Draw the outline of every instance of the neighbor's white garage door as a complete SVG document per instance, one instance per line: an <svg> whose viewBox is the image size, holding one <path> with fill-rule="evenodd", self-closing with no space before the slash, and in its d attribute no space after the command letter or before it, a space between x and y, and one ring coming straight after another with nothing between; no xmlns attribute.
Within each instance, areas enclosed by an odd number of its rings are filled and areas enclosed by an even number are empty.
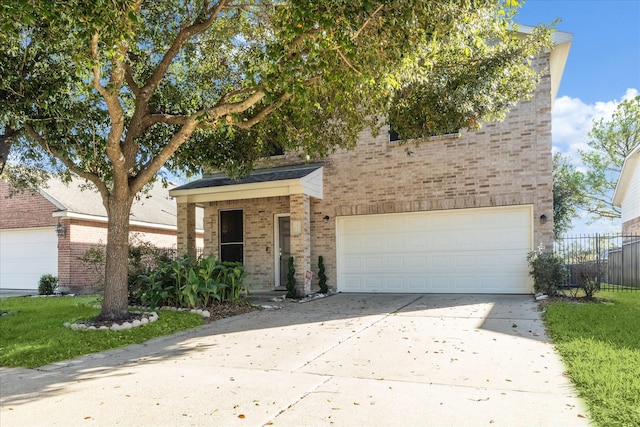
<svg viewBox="0 0 640 427"><path fill-rule="evenodd" d="M530 293L531 289L526 256L532 249L532 206L473 209L425 212L337 217L337 286L339 291L348 292L448 293Z"/></svg>
<svg viewBox="0 0 640 427"><path fill-rule="evenodd" d="M58 257L57 247L58 241L56 233L53 227L45 227L47 228L0 230L0 289L14 289L37 290L40 277L44 274L58 275Z"/></svg>

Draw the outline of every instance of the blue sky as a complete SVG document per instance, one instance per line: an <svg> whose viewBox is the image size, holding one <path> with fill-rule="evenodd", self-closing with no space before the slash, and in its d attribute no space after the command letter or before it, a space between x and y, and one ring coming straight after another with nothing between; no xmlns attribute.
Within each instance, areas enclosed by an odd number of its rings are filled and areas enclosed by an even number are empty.
<svg viewBox="0 0 640 427"><path fill-rule="evenodd" d="M568 155L577 167L582 167L578 150L587 148L588 134L593 121L601 118L608 119L620 101L637 95L640 90L640 0L528 0L521 8L516 21L525 25L534 25L553 22L557 17L562 21L555 27L560 31L573 33L573 40L553 111L553 148ZM589 233L614 230L619 232L620 224L604 220L590 224L586 218L574 220L574 227L571 233Z"/></svg>

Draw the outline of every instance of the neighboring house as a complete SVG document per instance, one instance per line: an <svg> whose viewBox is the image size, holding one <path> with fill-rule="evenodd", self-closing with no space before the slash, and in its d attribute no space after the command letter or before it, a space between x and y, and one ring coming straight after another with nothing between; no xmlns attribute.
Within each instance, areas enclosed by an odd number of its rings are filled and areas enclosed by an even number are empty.
<svg viewBox="0 0 640 427"><path fill-rule="evenodd" d="M640 235L640 146L637 146L627 157L623 165L614 194L613 201L614 205L621 208L622 216L622 235Z"/></svg>
<svg viewBox="0 0 640 427"><path fill-rule="evenodd" d="M53 175L44 186L36 191L20 191L9 197L12 188L6 181L0 179L0 289L13 289L37 291L39 278L44 274L58 275L61 290L80 293L93 291L99 272L78 260L90 248L105 245L107 240L107 216L99 193L90 189L80 189L88 185L83 179L75 178L67 185ZM176 203L168 196L168 190L157 182L149 192L134 203L131 213L130 229L133 240L148 242L163 248L176 248ZM202 237L201 214L200 221L194 229L196 239L201 242Z"/></svg>
<svg viewBox="0 0 640 427"><path fill-rule="evenodd" d="M528 274L527 254L542 244L551 247L553 239L551 112L572 39L569 33L555 32L555 48L534 61L538 70L547 70L532 99L515 106L503 123L485 123L480 130L430 138L417 145L412 142L403 145L391 140L385 131L375 137L364 131L352 151L340 150L321 160L306 164L297 153L272 157L247 178L235 182L223 174L211 175L171 190L178 206L178 248L194 254L196 244L193 234L195 207L204 207L204 251L226 260L243 261L249 273L248 281L256 289L285 289L289 256L294 258L297 294L304 295L317 289L318 257L323 256L329 287L345 292L466 293L530 293L533 286Z"/></svg>

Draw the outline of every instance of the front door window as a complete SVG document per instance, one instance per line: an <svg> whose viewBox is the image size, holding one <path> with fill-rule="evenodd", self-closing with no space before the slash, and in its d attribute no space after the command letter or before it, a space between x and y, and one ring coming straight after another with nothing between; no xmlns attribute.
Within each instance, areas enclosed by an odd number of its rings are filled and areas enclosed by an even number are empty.
<svg viewBox="0 0 640 427"><path fill-rule="evenodd" d="M224 262L243 262L243 210L230 210L228 211L220 211L220 259Z"/></svg>

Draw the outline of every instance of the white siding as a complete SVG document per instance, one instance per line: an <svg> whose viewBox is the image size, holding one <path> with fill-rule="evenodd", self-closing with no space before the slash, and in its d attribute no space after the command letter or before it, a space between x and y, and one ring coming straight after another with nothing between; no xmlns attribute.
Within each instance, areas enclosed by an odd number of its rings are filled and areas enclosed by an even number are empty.
<svg viewBox="0 0 640 427"><path fill-rule="evenodd" d="M622 201L622 223L626 222L636 218L640 217L640 166L638 166L639 162L638 161L632 175L630 183Z"/></svg>

